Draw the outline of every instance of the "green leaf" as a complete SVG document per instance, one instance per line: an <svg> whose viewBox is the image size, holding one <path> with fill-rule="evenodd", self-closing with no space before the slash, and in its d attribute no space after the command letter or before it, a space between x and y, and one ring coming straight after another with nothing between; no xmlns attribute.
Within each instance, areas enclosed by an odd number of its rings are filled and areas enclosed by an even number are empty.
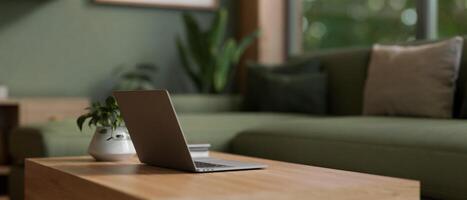
<svg viewBox="0 0 467 200"><path fill-rule="evenodd" d="M220 52L220 54L217 58L217 66L213 82L215 91L216 93L222 92L227 84L232 64L232 60L237 49L237 45L234 39L229 39L224 46Z"/></svg>
<svg viewBox="0 0 467 200"><path fill-rule="evenodd" d="M192 15L188 13L184 13L183 17L185 25L186 31L186 40L188 44L188 47L195 62L201 67L204 63L206 56L204 51L209 51L205 49L207 48L204 37L204 34L202 33L198 24Z"/></svg>
<svg viewBox="0 0 467 200"><path fill-rule="evenodd" d="M211 51L212 51L216 52L221 45L224 38L225 33L227 26L228 14L226 9L222 7L216 14L215 18L212 23L209 31L209 35Z"/></svg>
<svg viewBox="0 0 467 200"><path fill-rule="evenodd" d="M80 115L82 116L78 117L77 122L77 126L78 126L80 131L82 131L83 125L86 120L86 119L90 117L89 114L84 114L86 115Z"/></svg>
<svg viewBox="0 0 467 200"><path fill-rule="evenodd" d="M217 12L213 21L207 31L203 31L193 16L187 13L183 13L183 21L185 26L186 44L183 45L180 38L176 40L181 62L186 72L196 85L199 90L204 93L217 93L223 90L231 77L232 65L237 63L241 56L247 48L256 38L259 34L259 30L254 32L245 38L238 44L234 39L230 39L223 43L227 26L228 17L228 13L226 9L222 9Z"/></svg>
<svg viewBox="0 0 467 200"><path fill-rule="evenodd" d="M255 31L243 39L238 46L237 50L236 51L233 58L233 63L238 63L238 62L240 58L244 52L261 33L258 29L257 31Z"/></svg>
<svg viewBox="0 0 467 200"><path fill-rule="evenodd" d="M96 123L97 119L98 118L93 118L95 117L91 118L91 120L89 120L88 125L90 128L92 125L96 125L97 121Z"/></svg>
<svg viewBox="0 0 467 200"><path fill-rule="evenodd" d="M215 73L217 67L215 61L215 59L210 59L208 64L203 65L204 70L202 78L202 86L203 84L202 91L205 93L210 93L213 85L212 86Z"/></svg>
<svg viewBox="0 0 467 200"><path fill-rule="evenodd" d="M87 124L89 126L99 126L110 127L114 129L122 124L123 119L120 112L116 99L112 96L106 97L105 103L93 102L89 112L77 118L77 124L80 130L82 130L84 124L87 119L90 119Z"/></svg>
<svg viewBox="0 0 467 200"><path fill-rule="evenodd" d="M139 88L136 89L143 90L153 90L156 88L151 84L142 82L142 83L139 84Z"/></svg>
<svg viewBox="0 0 467 200"><path fill-rule="evenodd" d="M193 81L198 89L201 89L201 84L200 78L197 72L194 71L191 67L189 61L190 59L188 54L186 51L185 47L182 45L181 40L178 36L176 41L179 54L180 58L181 58L182 66L189 76Z"/></svg>
<svg viewBox="0 0 467 200"><path fill-rule="evenodd" d="M154 75L159 69L156 65L149 63L143 63L135 66L131 68L125 68L119 67L117 72L117 68L114 74L118 77L118 81L112 90L137 90L143 88L142 83L147 84L151 84L154 88L154 83L153 79Z"/></svg>
<svg viewBox="0 0 467 200"><path fill-rule="evenodd" d="M141 72L131 72L124 74L122 77L128 80L135 81L145 81L149 82L153 80L152 79L149 75L145 74L144 74Z"/></svg>
<svg viewBox="0 0 467 200"><path fill-rule="evenodd" d="M211 46L209 38L209 32L205 32L201 31L200 27L193 16L187 13L184 14L184 19L186 31L186 35L187 49L190 51L186 53L189 54L197 68L197 73L199 73L199 81L203 87L201 87L201 90L205 90L206 86L210 84L211 82L213 71L213 56L211 53Z"/></svg>
<svg viewBox="0 0 467 200"><path fill-rule="evenodd" d="M112 106L117 104L116 101L116 99L112 96L110 96L106 98L106 103L107 107ZM105 107L104 108L105 110Z"/></svg>

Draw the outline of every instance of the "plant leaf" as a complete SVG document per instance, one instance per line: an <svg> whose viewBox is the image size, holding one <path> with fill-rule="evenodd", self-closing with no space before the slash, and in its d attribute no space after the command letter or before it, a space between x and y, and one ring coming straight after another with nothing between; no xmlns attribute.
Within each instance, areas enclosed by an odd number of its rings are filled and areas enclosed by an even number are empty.
<svg viewBox="0 0 467 200"><path fill-rule="evenodd" d="M90 117L89 114L84 114L86 115L80 115L82 116L78 117L77 122L77 126L78 126L80 131L82 131L83 125L86 120L86 119Z"/></svg>
<svg viewBox="0 0 467 200"><path fill-rule="evenodd" d="M209 32L202 32L198 24L195 19L191 14L185 13L184 15L184 19L186 31L186 35L187 49L189 49L189 54L197 68L197 73L202 86L201 90L205 90L206 85L210 85L213 73L213 58L211 53L211 49L212 45L210 43L209 36Z"/></svg>
<svg viewBox="0 0 467 200"><path fill-rule="evenodd" d="M195 84L198 89L201 89L201 84L200 78L198 74L200 72L195 72L191 67L189 61L190 59L188 54L184 46L182 45L181 40L178 36L176 40L179 55L181 59L182 66L184 69L188 74L188 75L192 80Z"/></svg>
<svg viewBox="0 0 467 200"><path fill-rule="evenodd" d="M188 47L190 50L191 55L195 62L200 66L202 66L205 59L202 59L206 57L203 52L207 47L203 40L203 33L202 33L198 24L192 15L188 13L184 13L183 16L184 21L186 30L186 40L188 44Z"/></svg>
<svg viewBox="0 0 467 200"><path fill-rule="evenodd" d="M133 81L148 81L148 82L152 81L152 78L148 75L146 73L140 72L131 72L124 74L122 77L128 80Z"/></svg>
<svg viewBox="0 0 467 200"><path fill-rule="evenodd" d="M159 68L155 65L150 63L142 63L130 68L126 68L118 67L120 68L115 74L118 78L116 83L113 88L113 90L136 90L142 87L140 83L149 84L154 86L153 75L157 72Z"/></svg>
<svg viewBox="0 0 467 200"><path fill-rule="evenodd" d="M213 21L211 25L211 29L209 31L209 36L211 47L211 51L215 51L213 53L217 52L223 41L225 33L227 26L228 14L226 9L222 8L217 12L214 20Z"/></svg>
<svg viewBox="0 0 467 200"><path fill-rule="evenodd" d="M228 13L226 9L220 9L217 13L209 29L206 31L201 30L199 25L193 16L188 13L183 13L183 21L185 26L186 44L182 45L181 39L177 37L177 47L183 67L189 76L195 83L198 89L204 93L217 93L223 90L231 78L232 66L238 62L241 56L247 48L256 38L260 34L259 30L254 32L245 38L238 44L234 39L230 39L223 43L228 20Z"/></svg>
<svg viewBox="0 0 467 200"><path fill-rule="evenodd" d="M120 126L123 120L116 99L112 96L106 97L105 103L93 102L89 112L77 118L77 124L80 130L82 131L83 126L87 119L90 119L87 124L89 126L99 126L110 127L114 129Z"/></svg>
<svg viewBox="0 0 467 200"><path fill-rule="evenodd" d="M261 33L259 30L257 30L255 31L246 37L240 42L233 58L233 62L234 64L238 63L238 62L240 58L244 52Z"/></svg>
<svg viewBox="0 0 467 200"><path fill-rule="evenodd" d="M112 96L110 96L106 98L106 102L107 108L109 107L117 104L115 98ZM105 106L104 109L106 109Z"/></svg>
<svg viewBox="0 0 467 200"><path fill-rule="evenodd" d="M227 84L229 76L231 69L233 58L235 54L237 49L237 45L234 39L229 39L225 44L218 55L216 64L217 66L213 82L214 88L216 93L222 92Z"/></svg>
<svg viewBox="0 0 467 200"><path fill-rule="evenodd" d="M89 120L88 125L90 128L92 125L96 125L96 119L98 118L91 118L91 120Z"/></svg>

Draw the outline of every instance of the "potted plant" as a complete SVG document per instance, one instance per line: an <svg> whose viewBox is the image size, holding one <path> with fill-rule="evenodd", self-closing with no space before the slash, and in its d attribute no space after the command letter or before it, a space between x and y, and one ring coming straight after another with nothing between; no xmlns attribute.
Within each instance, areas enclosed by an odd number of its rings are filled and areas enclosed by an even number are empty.
<svg viewBox="0 0 467 200"><path fill-rule="evenodd" d="M201 30L200 26L191 14L184 13L183 18L186 31L186 45L182 44L182 40L178 36L176 42L182 65L185 70L195 85L198 90L202 93L218 94L224 92L226 87L233 77L233 68L238 62L241 56L247 48L256 38L259 34L259 30L254 32L238 43L235 39L231 38L224 40L225 34L227 28L228 14L227 9L220 9L216 14L212 24L207 30Z"/></svg>
<svg viewBox="0 0 467 200"><path fill-rule="evenodd" d="M87 120L87 126L96 128L95 132L88 149L89 154L99 161L118 161L127 159L135 155L135 150L127 129L124 125L122 116L121 116L119 108L115 99L110 95L103 103L99 102L95 102L88 108L89 112L80 116L77 120L77 125L81 131Z"/></svg>
<svg viewBox="0 0 467 200"><path fill-rule="evenodd" d="M142 63L130 68L126 67L119 67L114 70L114 76L118 78L116 84L112 90L152 90L156 89L154 82L155 82L154 77L160 69L156 65L149 63Z"/></svg>

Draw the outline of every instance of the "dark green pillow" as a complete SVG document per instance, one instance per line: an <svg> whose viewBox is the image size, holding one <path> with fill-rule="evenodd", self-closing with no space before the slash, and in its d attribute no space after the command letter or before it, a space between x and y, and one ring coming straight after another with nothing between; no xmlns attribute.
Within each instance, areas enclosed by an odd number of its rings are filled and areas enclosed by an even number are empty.
<svg viewBox="0 0 467 200"><path fill-rule="evenodd" d="M292 65L277 67L267 67L255 65L249 67L247 89L245 100L246 109L252 111L290 112L294 112L321 115L326 114L327 80L326 73L320 72L319 63L314 63L306 67L298 65Z"/></svg>

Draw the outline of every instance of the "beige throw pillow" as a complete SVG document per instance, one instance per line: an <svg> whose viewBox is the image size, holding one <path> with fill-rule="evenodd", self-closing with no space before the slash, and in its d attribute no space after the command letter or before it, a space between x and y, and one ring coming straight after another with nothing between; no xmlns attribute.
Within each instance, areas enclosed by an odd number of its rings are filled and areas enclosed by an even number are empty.
<svg viewBox="0 0 467 200"><path fill-rule="evenodd" d="M461 57L463 42L462 37L456 37L451 39L435 43L417 46L396 46L374 45L371 56L368 72L364 95L364 102L363 111L364 115L416 116L421 117L446 118L452 117L453 102L455 86L455 82L458 74Z"/></svg>

